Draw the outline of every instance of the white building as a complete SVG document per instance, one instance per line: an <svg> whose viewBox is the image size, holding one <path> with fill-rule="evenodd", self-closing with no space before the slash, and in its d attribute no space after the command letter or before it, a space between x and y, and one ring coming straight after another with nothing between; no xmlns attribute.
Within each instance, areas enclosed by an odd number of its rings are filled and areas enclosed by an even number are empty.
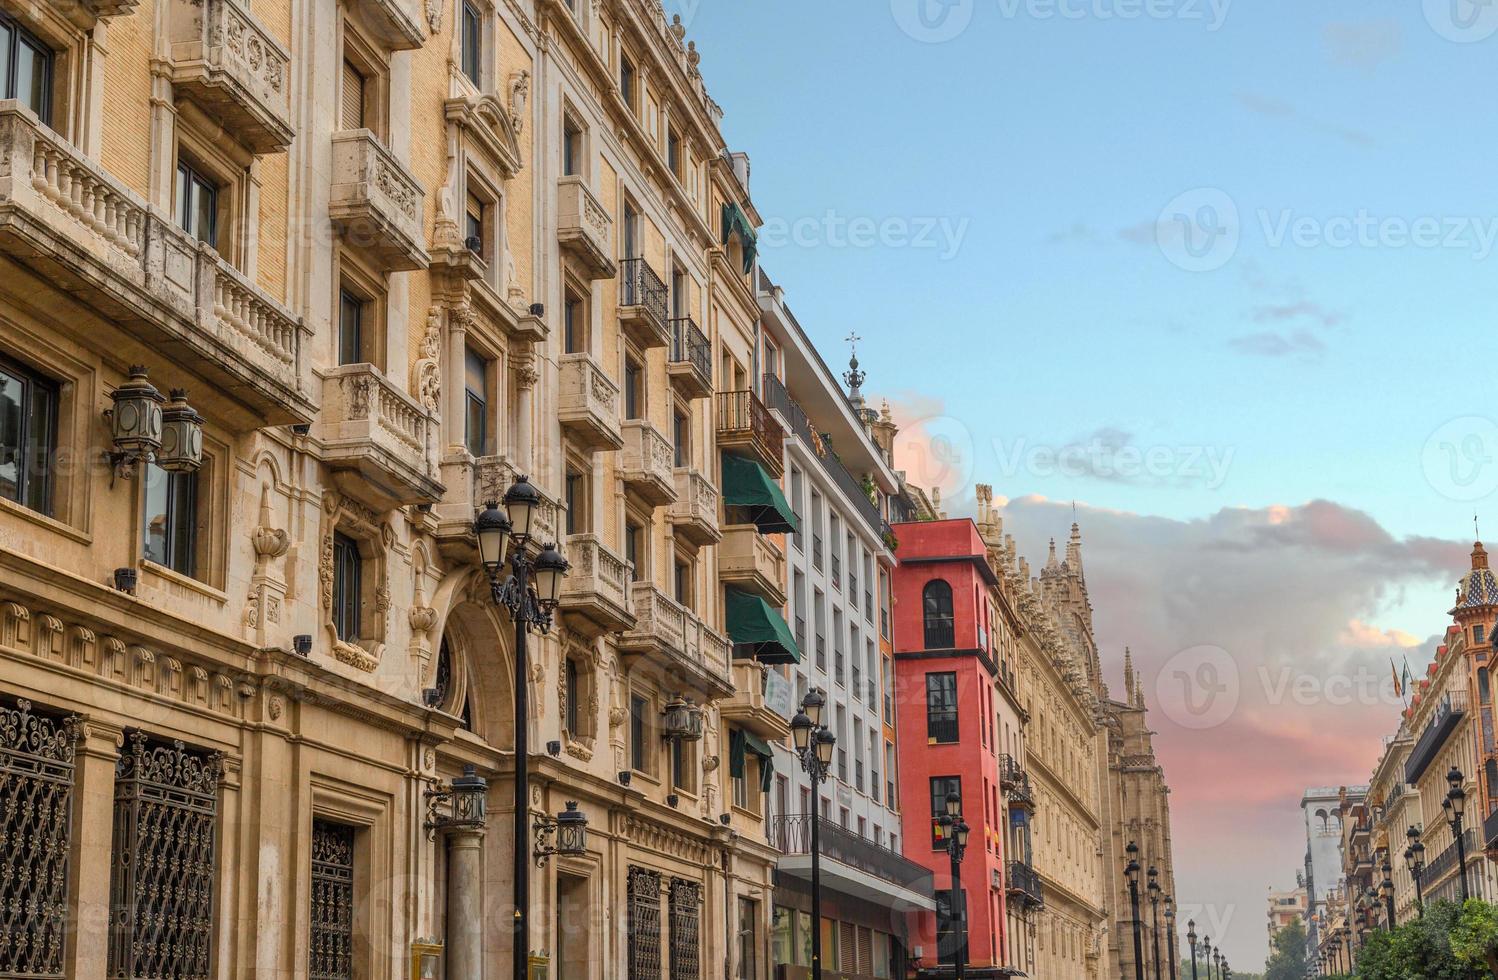
<svg viewBox="0 0 1498 980"><path fill-rule="evenodd" d="M785 428L785 489L800 526L785 542L788 619L805 657L797 666L783 668L785 709L791 711L809 689L821 689L828 701L823 720L838 738L831 774L814 802L809 778L787 750L777 747L769 826L783 852L776 894L777 939L792 947L776 962L799 963L798 914L809 908L807 817L815 806L822 817L822 914L827 921L822 961L828 969L878 976L902 976L906 912L933 908L929 872L900 856L900 821L896 791L892 663L888 658L890 548L886 507L898 484L885 450L872 436L879 416L862 408L856 361L848 375L854 394L848 397L785 304L782 290L761 273L758 290L762 321L760 370L764 401ZM875 949L866 964L864 951L870 942Z"/></svg>

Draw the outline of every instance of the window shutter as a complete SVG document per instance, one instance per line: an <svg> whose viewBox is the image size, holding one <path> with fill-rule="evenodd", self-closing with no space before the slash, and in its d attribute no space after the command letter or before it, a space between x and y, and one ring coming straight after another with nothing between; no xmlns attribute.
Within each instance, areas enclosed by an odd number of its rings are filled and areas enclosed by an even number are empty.
<svg viewBox="0 0 1498 980"><path fill-rule="evenodd" d="M342 73L341 126L344 130L364 128L364 118L364 78L349 61L344 61Z"/></svg>

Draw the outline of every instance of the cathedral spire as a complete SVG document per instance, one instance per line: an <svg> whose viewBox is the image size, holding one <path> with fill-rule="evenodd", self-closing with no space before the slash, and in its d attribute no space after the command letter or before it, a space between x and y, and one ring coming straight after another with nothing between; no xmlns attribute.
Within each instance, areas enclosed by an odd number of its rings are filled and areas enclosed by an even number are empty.
<svg viewBox="0 0 1498 980"><path fill-rule="evenodd" d="M1134 698L1135 678L1131 650L1126 646L1124 662L1125 701L1132 704Z"/></svg>

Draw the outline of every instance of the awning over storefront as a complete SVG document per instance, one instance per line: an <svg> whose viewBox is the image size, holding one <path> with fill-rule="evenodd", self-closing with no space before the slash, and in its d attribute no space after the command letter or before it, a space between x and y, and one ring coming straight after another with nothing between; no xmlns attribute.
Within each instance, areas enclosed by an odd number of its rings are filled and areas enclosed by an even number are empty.
<svg viewBox="0 0 1498 980"><path fill-rule="evenodd" d="M736 654L746 659L751 657L765 664L799 664L802 660L802 653L783 617L758 596L733 588L725 588L727 629Z"/></svg>
<svg viewBox="0 0 1498 980"><path fill-rule="evenodd" d="M750 520L762 533L792 533L798 526L794 511L778 485L756 461L724 453L722 457L723 477L723 496L725 505L745 508L750 516Z"/></svg>

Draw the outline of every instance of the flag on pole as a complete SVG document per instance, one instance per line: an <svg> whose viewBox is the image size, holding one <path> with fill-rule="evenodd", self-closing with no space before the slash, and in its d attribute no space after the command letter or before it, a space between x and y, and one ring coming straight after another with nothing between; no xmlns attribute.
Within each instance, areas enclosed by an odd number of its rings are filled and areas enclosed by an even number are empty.
<svg viewBox="0 0 1498 980"><path fill-rule="evenodd" d="M1398 669L1391 657L1391 672L1396 696L1403 698L1403 691L1402 680Z"/></svg>

